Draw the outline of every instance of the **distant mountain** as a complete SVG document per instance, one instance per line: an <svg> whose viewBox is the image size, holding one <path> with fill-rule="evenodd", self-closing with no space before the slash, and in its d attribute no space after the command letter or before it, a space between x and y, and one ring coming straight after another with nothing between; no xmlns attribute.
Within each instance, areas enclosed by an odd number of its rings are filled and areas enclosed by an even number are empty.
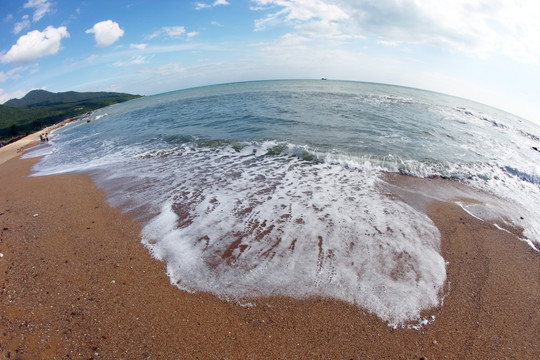
<svg viewBox="0 0 540 360"><path fill-rule="evenodd" d="M104 98L132 96L131 94L108 92L74 92L74 91L55 93L44 90L33 90L20 99L12 99L4 103L5 106L13 107L36 106L46 106L53 105L74 103L91 100Z"/></svg>
<svg viewBox="0 0 540 360"><path fill-rule="evenodd" d="M54 93L43 90L33 90L20 99L12 99L0 106L0 143L6 143L14 140L27 133L41 130L45 127L70 119L100 108L138 98L142 96L122 93L106 92L88 92L82 93L70 91L71 92Z"/></svg>

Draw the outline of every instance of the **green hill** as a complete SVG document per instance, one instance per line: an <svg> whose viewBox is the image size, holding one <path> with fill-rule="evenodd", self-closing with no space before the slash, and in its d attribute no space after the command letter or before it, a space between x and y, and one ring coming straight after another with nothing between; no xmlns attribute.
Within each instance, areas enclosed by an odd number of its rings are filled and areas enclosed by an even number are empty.
<svg viewBox="0 0 540 360"><path fill-rule="evenodd" d="M133 95L122 93L100 92L87 92L81 93L72 91L68 92L54 93L43 90L33 90L20 99L12 99L3 104L6 106L13 107L38 106L44 106L75 103L83 101L88 101L97 99L101 99L113 97L120 97L131 96Z"/></svg>
<svg viewBox="0 0 540 360"><path fill-rule="evenodd" d="M43 128L103 107L137 98L141 96L122 93L102 92L87 92L83 93L75 92L70 92L54 93L43 90L33 90L20 99L14 99L7 101L4 105L0 105L0 138L4 143L9 141L9 139L16 138L27 133L38 131Z"/></svg>

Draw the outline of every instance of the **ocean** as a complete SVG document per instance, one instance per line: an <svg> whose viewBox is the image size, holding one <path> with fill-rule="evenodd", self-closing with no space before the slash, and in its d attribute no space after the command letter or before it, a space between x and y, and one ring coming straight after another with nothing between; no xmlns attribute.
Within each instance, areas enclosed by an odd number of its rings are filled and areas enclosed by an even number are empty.
<svg viewBox="0 0 540 360"><path fill-rule="evenodd" d="M280 295L301 298L319 296L335 298L362 306L393 326L413 326L431 321L421 317L422 311L439 305L447 292L445 259L440 255L440 233L419 204L408 200L412 195L453 202L472 215L503 230L523 229L520 238L536 250L540 248L540 151L540 127L508 113L465 99L406 87L346 81L292 80L235 83L189 89L147 97L104 108L52 132L49 143L36 146L26 157L43 156L33 170L33 176L87 172L106 193L110 204L121 208L143 224L142 240L153 256L165 262L171 283L185 291L206 291L249 307L248 298ZM404 188L389 180L389 173L421 178L444 178L456 186Z"/></svg>

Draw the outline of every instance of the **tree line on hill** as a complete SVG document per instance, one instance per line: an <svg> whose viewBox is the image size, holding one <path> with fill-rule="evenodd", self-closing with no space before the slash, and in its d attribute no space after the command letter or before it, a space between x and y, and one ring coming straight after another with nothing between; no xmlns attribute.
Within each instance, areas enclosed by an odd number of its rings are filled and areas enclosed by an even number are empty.
<svg viewBox="0 0 540 360"><path fill-rule="evenodd" d="M142 96L123 93L105 92L71 92L54 93L43 90L33 90L20 99L12 99L0 106L0 144L6 144L16 140L28 134L71 118L76 117L103 107L137 98Z"/></svg>

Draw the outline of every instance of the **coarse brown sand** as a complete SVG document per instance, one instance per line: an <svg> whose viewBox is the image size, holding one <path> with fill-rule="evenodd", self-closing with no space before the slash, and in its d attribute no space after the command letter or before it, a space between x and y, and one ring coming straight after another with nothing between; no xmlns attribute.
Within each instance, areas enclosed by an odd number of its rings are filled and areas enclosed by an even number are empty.
<svg viewBox="0 0 540 360"><path fill-rule="evenodd" d="M286 298L246 299L243 303L221 300L212 294L183 292L171 285L165 273L165 265L151 257L140 241L141 226L119 210L108 205L104 196L87 175L66 175L29 178L30 168L37 160L13 158L0 165L0 298L0 357L14 359L388 359L540 359L540 254L514 236L467 214L459 206L442 202L430 202L426 212L441 231L443 256L447 262L448 290L442 307L426 312L426 316L435 315L435 320L419 330L392 328L358 306L330 299L314 298L301 300Z"/></svg>

